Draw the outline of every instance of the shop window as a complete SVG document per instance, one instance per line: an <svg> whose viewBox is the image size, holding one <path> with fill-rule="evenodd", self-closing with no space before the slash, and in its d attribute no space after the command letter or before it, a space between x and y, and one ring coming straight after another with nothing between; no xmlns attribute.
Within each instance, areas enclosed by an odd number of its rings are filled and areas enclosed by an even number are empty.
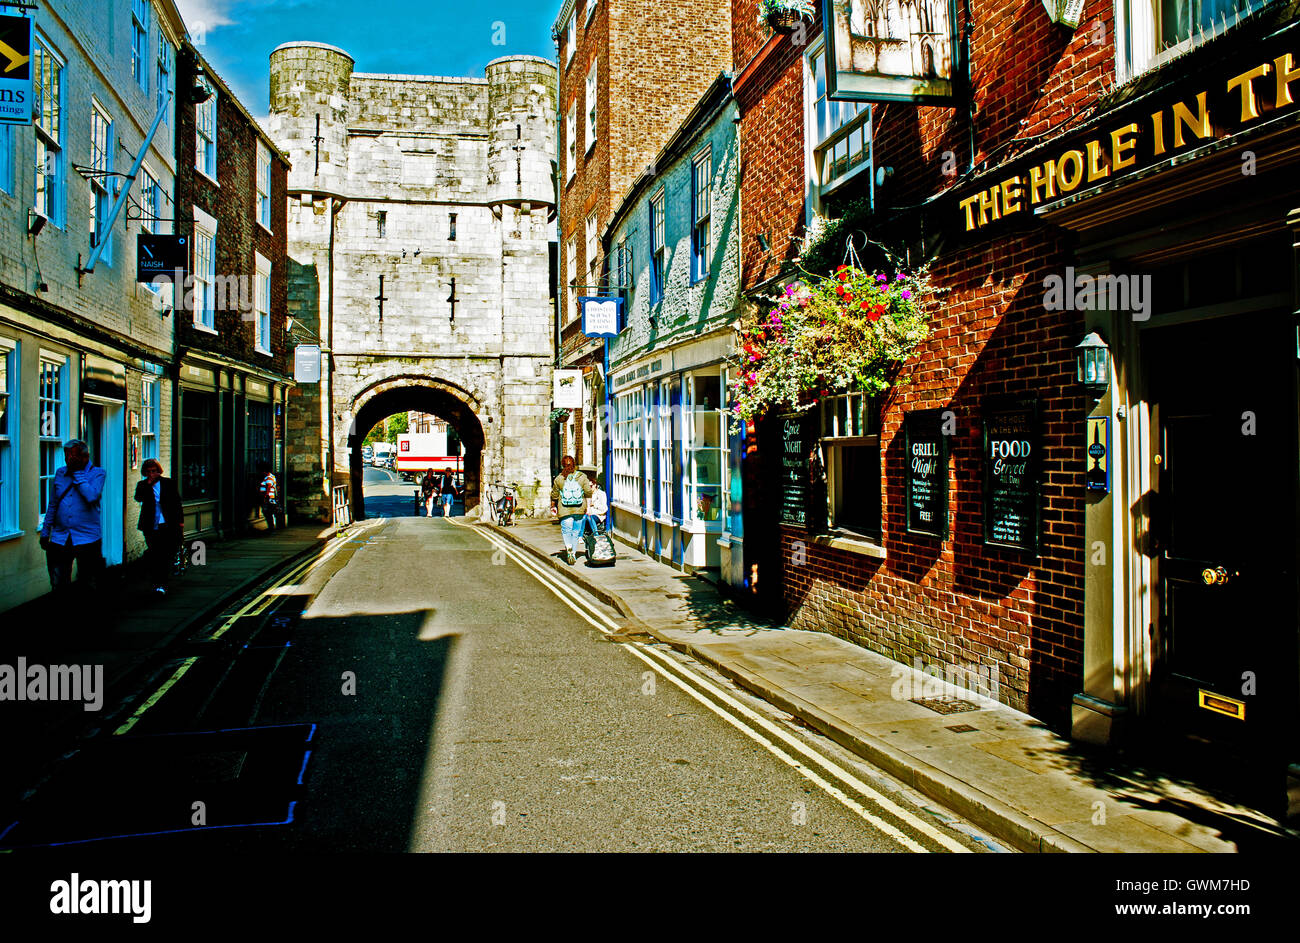
<svg viewBox="0 0 1300 943"><path fill-rule="evenodd" d="M687 380L686 427L686 501L685 510L687 519L709 523L721 520L724 512L722 501L723 466L727 459L726 419L721 408L721 376L714 373L693 373Z"/></svg>
<svg viewBox="0 0 1300 943"><path fill-rule="evenodd" d="M39 507L43 523L57 470L63 464L62 445L68 426L67 382L68 358L41 354L38 377L38 413L40 452L39 483Z"/></svg>
<svg viewBox="0 0 1300 943"><path fill-rule="evenodd" d="M10 534L18 530L19 480L16 455L18 450L12 444L21 440L17 426L17 407L16 385L18 362L16 342L0 337L0 535Z"/></svg>
<svg viewBox="0 0 1300 943"><path fill-rule="evenodd" d="M1239 20L1264 6L1270 0L1122 0L1117 5L1118 31L1116 47L1121 81L1137 76L1189 51L1197 45L1235 26Z"/></svg>
<svg viewBox="0 0 1300 943"><path fill-rule="evenodd" d="M878 405L866 394L854 393L824 398L822 405L822 457L825 467L830 525L834 529L878 539L881 535L881 493Z"/></svg>
<svg viewBox="0 0 1300 943"><path fill-rule="evenodd" d="M265 462L267 466L273 466L273 417L271 403L249 402L247 406L246 453L245 471L251 475L256 475L261 463Z"/></svg>
<svg viewBox="0 0 1300 943"><path fill-rule="evenodd" d="M141 459L157 459L159 455L158 443L159 397L159 387L155 378L147 377L142 380L141 401Z"/></svg>
<svg viewBox="0 0 1300 943"><path fill-rule="evenodd" d="M659 385L658 407L656 416L657 430L657 471L658 475L657 500L657 508L660 515L671 516L674 480L675 454L676 445L673 433L673 420L671 398L671 380L662 380Z"/></svg>
<svg viewBox="0 0 1300 943"><path fill-rule="evenodd" d="M614 488L611 495L614 501L627 507L638 507L640 503L640 454L642 446L642 428L643 390L639 389L619 396L615 401L615 413L613 455Z"/></svg>
<svg viewBox="0 0 1300 943"><path fill-rule="evenodd" d="M197 500L215 497L215 451L214 447L216 394L185 389L181 395L181 476L180 491L185 500Z"/></svg>

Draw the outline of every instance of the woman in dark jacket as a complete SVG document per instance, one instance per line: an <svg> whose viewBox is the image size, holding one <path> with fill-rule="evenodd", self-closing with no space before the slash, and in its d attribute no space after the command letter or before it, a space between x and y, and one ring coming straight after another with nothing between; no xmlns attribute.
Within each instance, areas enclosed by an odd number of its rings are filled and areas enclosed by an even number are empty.
<svg viewBox="0 0 1300 943"><path fill-rule="evenodd" d="M142 464L141 471L145 478L137 484L134 497L141 506L138 528L144 535L147 547L145 563L156 593L165 594L166 585L183 532L183 511L178 490L174 480L163 477L161 464L156 459L147 459Z"/></svg>
<svg viewBox="0 0 1300 943"><path fill-rule="evenodd" d="M439 479L432 467L429 467L421 483L421 494L426 510L426 516L432 517L432 508L440 491Z"/></svg>

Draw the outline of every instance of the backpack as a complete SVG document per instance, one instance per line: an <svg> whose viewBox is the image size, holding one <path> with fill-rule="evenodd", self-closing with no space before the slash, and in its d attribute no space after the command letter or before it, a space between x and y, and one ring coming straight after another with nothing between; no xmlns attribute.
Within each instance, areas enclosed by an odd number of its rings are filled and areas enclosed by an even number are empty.
<svg viewBox="0 0 1300 943"><path fill-rule="evenodd" d="M582 505L584 500L584 493L581 480L575 473L566 479L561 491L561 504L565 507L578 507Z"/></svg>

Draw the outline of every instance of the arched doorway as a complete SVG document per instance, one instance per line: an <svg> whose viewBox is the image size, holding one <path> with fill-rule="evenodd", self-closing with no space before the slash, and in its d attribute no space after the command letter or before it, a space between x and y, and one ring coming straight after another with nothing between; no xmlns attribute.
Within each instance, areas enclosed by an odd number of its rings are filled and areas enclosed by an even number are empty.
<svg viewBox="0 0 1300 943"><path fill-rule="evenodd" d="M392 377L365 389L354 398L354 418L347 440L353 519L365 519L363 480L362 442L370 429L390 415L411 411L429 413L451 424L459 437L464 451L464 506L467 513L479 504L483 452L485 441L483 428L476 413L481 406L472 395L455 385L430 377Z"/></svg>

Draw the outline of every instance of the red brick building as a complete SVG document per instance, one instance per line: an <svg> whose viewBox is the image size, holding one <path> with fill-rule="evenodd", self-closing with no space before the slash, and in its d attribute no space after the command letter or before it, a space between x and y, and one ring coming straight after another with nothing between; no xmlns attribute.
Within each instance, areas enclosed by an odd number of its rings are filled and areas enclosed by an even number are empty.
<svg viewBox="0 0 1300 943"><path fill-rule="evenodd" d="M743 287L761 308L770 289L802 275L792 259L816 275L844 261L847 237L865 268L889 270L881 245L913 267L927 262L942 294L930 333L879 402L828 397L791 430L810 448L808 518L803 526L780 522L783 488L773 471L786 430L772 417L759 425L765 487L748 490L746 528L753 546L764 527L773 551L759 562L759 587L782 605L792 626L829 632L898 659L997 682L995 696L1085 740L1152 750L1209 744L1269 808L1276 809L1297 751L1296 331L1300 52L1294 2L1228 5L1198 29L1177 15L1090 0L1076 28L1052 21L1041 4L972 1L969 15L952 4L956 94L950 106L895 100L837 106L827 95L821 17L801 36L775 35L754 20L753 3L735 0L732 21L741 134ZM922 435L932 421L947 452L940 527L922 528L909 516L910 436ZM886 35L855 26L849 0L833 0L838 35L859 45ZM1108 372L1093 385L1080 382L1084 350L1100 351ZM823 238L801 243L817 215L838 221ZM1005 476L1010 449L1032 453L1012 479ZM1247 643L1231 627L1259 626Z"/></svg>
<svg viewBox="0 0 1300 943"><path fill-rule="evenodd" d="M176 232L189 236L191 290L176 300L176 339L179 368L176 427L178 431L177 478L186 507L186 533L235 533L258 518L256 491L262 464L270 466L279 478L280 494L284 494L286 401L292 382L292 344L286 329L286 190L289 161L192 45L186 44L178 57Z"/></svg>
<svg viewBox="0 0 1300 943"><path fill-rule="evenodd" d="M721 71L729 69L731 61L730 0L701 0L695 3L647 5L626 0L565 0L553 28L560 71L559 104L559 297L560 367L584 370L584 409L573 411L561 431L561 454L574 454L580 466L603 468L603 432L600 417L604 407L603 344L582 335L577 297L601 293L594 286L607 285L610 266L601 254L601 238L615 208Z"/></svg>

